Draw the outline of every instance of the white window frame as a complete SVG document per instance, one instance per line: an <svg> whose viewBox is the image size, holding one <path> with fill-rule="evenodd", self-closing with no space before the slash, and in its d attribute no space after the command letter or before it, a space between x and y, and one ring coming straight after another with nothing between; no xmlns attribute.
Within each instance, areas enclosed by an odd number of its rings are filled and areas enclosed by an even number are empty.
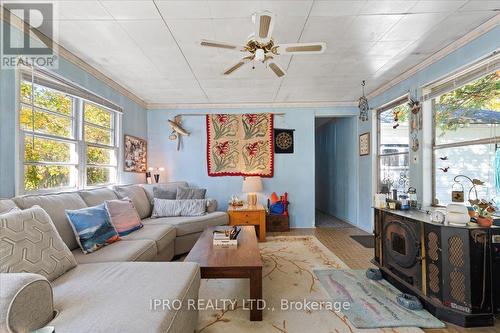
<svg viewBox="0 0 500 333"><path fill-rule="evenodd" d="M378 108L376 112L377 139L377 143L376 147L377 151L377 157L376 161L377 165L376 170L377 170L376 185L376 190L377 194L380 190L380 185L382 184L380 163L383 157L392 156L400 156L407 155L408 161L408 165L410 168L410 148L408 145L408 152L395 153L391 153L381 154L381 127L380 114L403 104L408 103L409 97L408 93ZM410 174L408 171L408 181L410 181ZM410 133L407 133L409 139Z"/></svg>
<svg viewBox="0 0 500 333"><path fill-rule="evenodd" d="M425 88L425 91L428 93L426 99L431 101L432 115L432 133L431 166L432 170L431 185L431 205L435 207L442 207L444 206L437 202L436 191L436 151L443 149L472 146L483 144L489 144L500 145L500 136L496 136L488 138L474 140L470 140L441 144L436 144L436 104L435 100L442 95L459 88L472 82L497 70L498 70L498 67L492 66L490 68L490 61L496 61L492 59L480 61L479 63L468 70L452 75L448 78ZM439 88L439 93L433 92ZM498 62L498 56L496 60Z"/></svg>
<svg viewBox="0 0 500 333"><path fill-rule="evenodd" d="M41 86L61 93L66 94L72 98L72 122L73 138L67 138L46 134L38 133L22 129L19 118L21 110L23 105L28 106L34 111L36 109L42 109L43 112L54 113L53 111L46 110L35 106L33 98L31 98L30 105L22 101L20 91L22 82L33 83L24 80L19 69L17 74L16 87L17 104L16 125L16 141L18 159L16 162L16 195L29 194L40 194L74 190L95 188L107 186L119 183L120 179L120 151L121 119L122 113L116 110L122 110L117 106L115 110L96 102L88 100L81 97L68 94L61 90L39 84ZM33 132L36 137L41 137L63 142L67 142L75 145L76 160L69 163L62 163L40 162L28 163L24 160L25 152L24 140L26 135L33 135ZM24 179L25 175L24 168L26 164L49 165L69 165L74 166L74 186L66 186L47 189L42 189L30 191L26 191L24 185ZM109 112L112 113L113 120L112 127L112 145L103 145L85 142L84 133L85 122L84 121L84 103L89 103ZM114 168L114 178L111 182L87 186L86 171L87 166L93 164L87 164L86 147L89 145L112 150L115 156L113 165L102 165L103 167ZM91 96L100 101L102 98L91 93L81 87L81 92L82 96ZM61 85L65 85L66 81L61 81ZM91 124L97 128L98 125Z"/></svg>
<svg viewBox="0 0 500 333"><path fill-rule="evenodd" d="M93 188L106 186L116 184L118 180L119 145L118 128L119 128L120 118L118 113L103 106L95 103L84 100L80 100L81 116L81 149L80 156L83 156L81 165L80 166L80 170L84 170L80 174L80 180L85 188ZM113 120L111 128L107 128L102 126L85 121L84 114L85 104L91 104L101 109L110 113ZM87 185L87 167L102 167L114 169L114 181L106 183L102 183L90 185ZM87 147L92 147L105 149L113 151L114 155L114 164L105 165L101 164L87 163ZM110 145L101 144L92 142L86 142L84 135L86 126L98 128L112 132L111 139L112 141Z"/></svg>

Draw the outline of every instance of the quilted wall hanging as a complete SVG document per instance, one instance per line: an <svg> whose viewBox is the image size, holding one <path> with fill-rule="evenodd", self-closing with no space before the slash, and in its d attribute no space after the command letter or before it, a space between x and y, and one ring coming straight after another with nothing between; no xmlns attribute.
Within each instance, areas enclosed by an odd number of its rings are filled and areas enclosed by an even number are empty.
<svg viewBox="0 0 500 333"><path fill-rule="evenodd" d="M210 114L206 116L207 126L207 163L209 176L250 176L273 177L274 167L273 134L273 114L265 113L259 114Z"/></svg>

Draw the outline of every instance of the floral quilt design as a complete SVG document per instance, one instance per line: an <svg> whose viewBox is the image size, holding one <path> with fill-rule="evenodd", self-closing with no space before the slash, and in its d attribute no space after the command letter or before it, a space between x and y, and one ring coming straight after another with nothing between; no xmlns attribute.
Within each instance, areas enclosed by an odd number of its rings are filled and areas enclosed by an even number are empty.
<svg viewBox="0 0 500 333"><path fill-rule="evenodd" d="M215 114L207 115L207 163L209 176L250 176L273 177L274 167L273 134L273 114L262 113L264 114Z"/></svg>

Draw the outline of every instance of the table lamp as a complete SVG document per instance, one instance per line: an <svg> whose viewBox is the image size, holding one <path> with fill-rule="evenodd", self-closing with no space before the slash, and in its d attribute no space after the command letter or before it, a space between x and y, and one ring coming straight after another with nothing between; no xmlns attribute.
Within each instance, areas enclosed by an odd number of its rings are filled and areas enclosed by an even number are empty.
<svg viewBox="0 0 500 333"><path fill-rule="evenodd" d="M251 177L244 177L243 182L242 188L242 192L247 193L247 201L249 206L255 206L257 203L257 192L261 192L263 188L261 178L257 176L253 176Z"/></svg>

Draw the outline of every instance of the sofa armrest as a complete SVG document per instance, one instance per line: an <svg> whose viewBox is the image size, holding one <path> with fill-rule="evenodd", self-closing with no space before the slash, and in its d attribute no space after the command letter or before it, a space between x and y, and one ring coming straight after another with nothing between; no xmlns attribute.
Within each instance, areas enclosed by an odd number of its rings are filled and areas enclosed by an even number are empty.
<svg viewBox="0 0 500 333"><path fill-rule="evenodd" d="M54 316L52 288L49 281L41 275L28 273L0 273L0 332L29 332L43 327L52 320Z"/></svg>

